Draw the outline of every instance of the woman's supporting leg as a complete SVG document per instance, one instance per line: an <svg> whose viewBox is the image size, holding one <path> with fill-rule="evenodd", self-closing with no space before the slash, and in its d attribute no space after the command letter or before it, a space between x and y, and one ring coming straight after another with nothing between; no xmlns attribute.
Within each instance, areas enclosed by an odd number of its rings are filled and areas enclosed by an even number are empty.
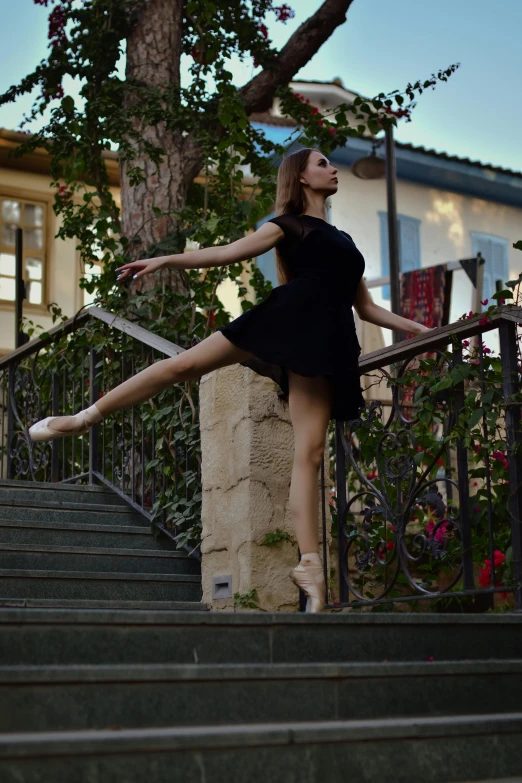
<svg viewBox="0 0 522 783"><path fill-rule="evenodd" d="M237 347L220 332L215 332L198 344L174 357L158 361L117 386L95 403L96 408L103 417L118 410L127 408L145 401L156 395L174 383L196 379L213 370L243 361L254 355ZM50 422L49 429L62 432L69 432L78 426L78 415L56 417Z"/></svg>
<svg viewBox="0 0 522 783"><path fill-rule="evenodd" d="M318 553L318 519L319 502L318 473L324 454L327 431L331 413L332 393L330 382L325 376L305 377L289 371L289 410L294 432L295 449L289 500L290 511L295 528L297 540L301 554Z"/></svg>

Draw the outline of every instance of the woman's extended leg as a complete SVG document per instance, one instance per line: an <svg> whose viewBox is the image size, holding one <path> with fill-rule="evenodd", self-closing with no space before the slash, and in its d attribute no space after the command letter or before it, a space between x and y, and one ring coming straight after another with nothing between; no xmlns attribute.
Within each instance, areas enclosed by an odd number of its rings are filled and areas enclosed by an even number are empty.
<svg viewBox="0 0 522 783"><path fill-rule="evenodd" d="M161 360L148 367L114 388L94 404L102 417L118 410L127 408L145 401L156 395L170 385L179 382L196 379L215 369L243 361L254 355L237 347L220 332L215 332L196 345L175 357ZM54 417L48 426L51 431L67 433L77 429L79 415Z"/></svg>
<svg viewBox="0 0 522 783"><path fill-rule="evenodd" d="M324 454L327 430L330 418L332 401L332 392L330 383L326 377L304 377L289 371L289 406L295 441L294 459L289 499L289 506L301 555L300 565L291 572L292 579L308 596L307 611L316 612L323 610L326 591L323 572L318 550L318 520L319 500L318 473Z"/></svg>

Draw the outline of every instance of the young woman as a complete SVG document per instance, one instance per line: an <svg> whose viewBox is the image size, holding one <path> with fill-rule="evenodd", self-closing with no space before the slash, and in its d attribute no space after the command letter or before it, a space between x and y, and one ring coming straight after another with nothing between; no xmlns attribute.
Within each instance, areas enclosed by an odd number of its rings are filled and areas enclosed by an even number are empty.
<svg viewBox="0 0 522 783"><path fill-rule="evenodd" d="M287 398L295 437L294 458L289 497L289 504L301 556L299 565L289 575L308 597L307 612L323 611L326 592L318 545L318 472L323 456L329 420L357 418L364 403L358 368L358 357L361 351L356 334L352 305L362 319L389 328L418 333L429 331L425 326L388 312L374 303L363 280L365 262L350 235L328 223L326 216L326 199L338 191L337 170L319 150L304 148L287 156L280 165L277 182L276 216L262 225L257 231L225 246L214 246L192 252L131 262L119 268L119 279L138 278L162 268L202 268L232 264L261 255L276 246L278 284L266 299L182 354L156 363L122 383L90 407L73 416L49 417L33 425L28 432L33 440L42 441L85 432L112 412L147 401L171 384L198 378L218 368L239 363L275 380Z"/></svg>

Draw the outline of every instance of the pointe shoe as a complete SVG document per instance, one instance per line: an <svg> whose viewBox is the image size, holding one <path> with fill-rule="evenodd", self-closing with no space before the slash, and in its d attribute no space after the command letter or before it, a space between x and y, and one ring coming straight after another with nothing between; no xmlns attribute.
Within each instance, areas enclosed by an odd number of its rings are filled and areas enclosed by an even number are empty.
<svg viewBox="0 0 522 783"><path fill-rule="evenodd" d="M326 588L322 565L302 565L301 562L298 566L290 571L289 575L292 580L298 587L304 591L307 596L306 613L315 613L322 612L324 609L326 594Z"/></svg>
<svg viewBox="0 0 522 783"><path fill-rule="evenodd" d="M47 441L69 436L84 435L94 425L100 422L103 418L103 416L96 406L92 405L87 409L82 410L75 416L76 420L76 426L72 429L65 431L52 428L48 424L62 417L51 416L37 422L28 429L31 440L36 441Z"/></svg>

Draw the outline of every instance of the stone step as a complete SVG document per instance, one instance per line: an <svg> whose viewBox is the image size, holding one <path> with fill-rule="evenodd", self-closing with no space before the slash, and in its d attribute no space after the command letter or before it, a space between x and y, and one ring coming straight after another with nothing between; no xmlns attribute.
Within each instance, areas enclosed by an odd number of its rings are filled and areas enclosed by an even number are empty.
<svg viewBox="0 0 522 783"><path fill-rule="evenodd" d="M130 610L158 610L181 611L209 611L208 606L202 603L193 601L131 601L109 600L69 599L0 599L0 608L12 608L77 609Z"/></svg>
<svg viewBox="0 0 522 783"><path fill-rule="evenodd" d="M170 600L201 601L201 580L199 576L188 574L179 575L173 574L105 572L47 571L36 571L10 570L0 570L0 598L84 599L99 600L166 601Z"/></svg>
<svg viewBox="0 0 522 783"><path fill-rule="evenodd" d="M50 732L0 735L0 778L3 783L55 783L62 780L84 783L116 781L135 783L151 780L155 783L249 782L283 781L287 783L345 783L350 780L389 783L442 783L453 780L517 775L522 767L522 712L508 714L471 715L295 723L125 729L115 726L102 731Z"/></svg>
<svg viewBox="0 0 522 783"><path fill-rule="evenodd" d="M515 777L511 777L507 778L504 777L500 778L492 778L476 780L476 779L472 781L468 779L465 781L459 781L456 783L522 783L522 774L520 774ZM454 783L454 781L448 781L443 782L446 783Z"/></svg>
<svg viewBox="0 0 522 783"><path fill-rule="evenodd" d="M87 504L105 504L123 506L128 506L125 499L107 487L87 485L78 485L58 483L50 483L23 481L14 481L0 480L0 504L5 505L9 503L11 498L16 501L21 497L29 498L35 501L55 502L66 506L69 502Z"/></svg>
<svg viewBox="0 0 522 783"><path fill-rule="evenodd" d="M147 612L32 609L6 609L0 609L0 663L4 664L153 663L296 663L329 663L405 661L479 660L520 658L522 646L522 614L462 614L440 615L428 613L392 614L348 612L319 614L246 612L185 612L153 611ZM128 595L116 594L117 600L128 599ZM80 597L98 598L88 592ZM125 582L112 582L118 587ZM174 600L182 596L168 595Z"/></svg>
<svg viewBox="0 0 522 783"><path fill-rule="evenodd" d="M3 520L15 522L74 522L101 525L123 525L128 526L133 525L142 526L149 521L144 516L127 506L122 506L106 504L73 504L61 505L51 502L47 503L43 501L39 503L28 500L24 503L20 500L20 502L7 505L0 505L0 525Z"/></svg>
<svg viewBox="0 0 522 783"><path fill-rule="evenodd" d="M25 732L95 729L118 725L124 728L162 726L181 726L341 720L514 712L522 702L522 660L502 661L473 661L324 664L207 665L198 663L186 664L71 666L0 667L0 732Z"/></svg>
<svg viewBox="0 0 522 783"><path fill-rule="evenodd" d="M34 545L57 546L99 547L106 548L110 547L130 549L147 549L153 551L172 551L176 545L164 535L156 537L152 533L149 525L136 525L119 525L91 524L72 522L64 514L59 521L12 521L0 519L0 542L7 544L19 544L24 545L29 542Z"/></svg>
<svg viewBox="0 0 522 783"><path fill-rule="evenodd" d="M0 569L31 570L57 570L98 572L157 573L200 574L200 563L183 550L157 551L117 548L87 547L63 547L35 545L5 544L0 541Z"/></svg>

